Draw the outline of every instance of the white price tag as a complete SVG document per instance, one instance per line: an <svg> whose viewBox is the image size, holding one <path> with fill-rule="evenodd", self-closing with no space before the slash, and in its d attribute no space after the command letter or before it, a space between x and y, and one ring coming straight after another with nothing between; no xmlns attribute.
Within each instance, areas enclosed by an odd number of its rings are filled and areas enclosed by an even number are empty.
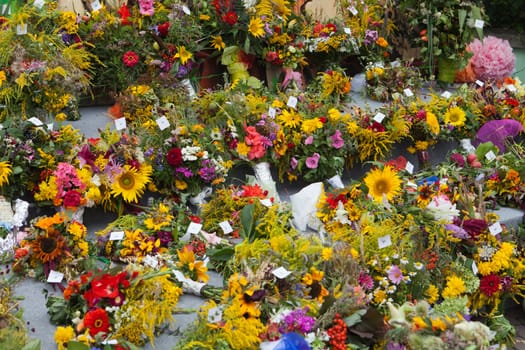
<svg viewBox="0 0 525 350"><path fill-rule="evenodd" d="M269 117L274 118L276 117L276 109L274 107L270 107L268 111L268 115Z"/></svg>
<svg viewBox="0 0 525 350"><path fill-rule="evenodd" d="M114 122L116 130L118 130L118 131L126 129L127 125L126 126L126 121L125 117L121 117L121 118L115 120Z"/></svg>
<svg viewBox="0 0 525 350"><path fill-rule="evenodd" d="M356 16L358 14L358 10L353 6L349 7L348 9L352 14L352 15Z"/></svg>
<svg viewBox="0 0 525 350"><path fill-rule="evenodd" d="M170 126L170 124L166 116L162 116L157 119L156 118L156 122L160 130L164 130Z"/></svg>
<svg viewBox="0 0 525 350"><path fill-rule="evenodd" d="M23 35L27 34L27 23L17 24L16 29L17 35Z"/></svg>
<svg viewBox="0 0 525 350"><path fill-rule="evenodd" d="M382 249L387 247L391 245L392 245L391 239L390 235L385 235L385 236L378 238L378 245L379 249Z"/></svg>
<svg viewBox="0 0 525 350"><path fill-rule="evenodd" d="M379 112L374 116L373 120L377 122L378 123L382 123L383 119L386 117L384 113Z"/></svg>
<svg viewBox="0 0 525 350"><path fill-rule="evenodd" d="M444 91L441 95L443 98L448 99L453 95L448 91Z"/></svg>
<svg viewBox="0 0 525 350"><path fill-rule="evenodd" d="M515 85L511 84L507 85L506 84L506 88L511 92L515 92L516 90L516 89Z"/></svg>
<svg viewBox="0 0 525 350"><path fill-rule="evenodd" d="M36 8L40 9L44 6L45 2L44 0L35 0L33 3L33 4Z"/></svg>
<svg viewBox="0 0 525 350"><path fill-rule="evenodd" d="M288 106L295 109L297 105L298 100L297 97L293 96L291 96L288 98L287 105Z"/></svg>
<svg viewBox="0 0 525 350"><path fill-rule="evenodd" d="M495 159L496 157L495 153L491 150L485 154L485 158L489 161L491 161Z"/></svg>
<svg viewBox="0 0 525 350"><path fill-rule="evenodd" d="M267 207L271 207L273 204L271 200L269 199L261 199L259 200L261 204Z"/></svg>
<svg viewBox="0 0 525 350"><path fill-rule="evenodd" d="M46 125L48 129L48 130L53 131L54 127L54 124L53 123L50 123L46 124Z"/></svg>
<svg viewBox="0 0 525 350"><path fill-rule="evenodd" d="M109 241L110 240L121 240L123 239L125 234L124 231L114 231L110 233Z"/></svg>
<svg viewBox="0 0 525 350"><path fill-rule="evenodd" d="M37 126L41 126L43 125L42 121L35 117L31 117L31 118L27 120L33 124L33 125Z"/></svg>
<svg viewBox="0 0 525 350"><path fill-rule="evenodd" d="M408 161L406 165L405 169L409 174L413 174L414 169L414 165L410 162Z"/></svg>
<svg viewBox="0 0 525 350"><path fill-rule="evenodd" d="M229 234L233 232L233 229L228 221L222 221L224 222L220 222L219 225L222 230L224 234Z"/></svg>
<svg viewBox="0 0 525 350"><path fill-rule="evenodd" d="M209 323L216 323L221 321L222 319L222 309L219 307L215 307L210 309L209 308L207 318Z"/></svg>
<svg viewBox="0 0 525 350"><path fill-rule="evenodd" d="M399 61L394 61L390 63L391 67L396 68L401 66L401 62Z"/></svg>
<svg viewBox="0 0 525 350"><path fill-rule="evenodd" d="M347 27L344 28L344 33L348 35L351 35L351 29Z"/></svg>
<svg viewBox="0 0 525 350"><path fill-rule="evenodd" d="M484 25L484 21L480 19L476 19L474 23L474 27L479 29L483 29Z"/></svg>
<svg viewBox="0 0 525 350"><path fill-rule="evenodd" d="M475 261L473 261L472 266L472 270L475 276L476 275L477 275L479 271L477 265Z"/></svg>
<svg viewBox="0 0 525 350"><path fill-rule="evenodd" d="M489 230L491 234L495 236L496 235L502 232L503 230L502 226L501 226L500 222L497 222L489 226Z"/></svg>
<svg viewBox="0 0 525 350"><path fill-rule="evenodd" d="M403 90L405 91L404 92L405 96L410 97L412 97L414 95L412 91L410 90L412 89L407 88Z"/></svg>
<svg viewBox="0 0 525 350"><path fill-rule="evenodd" d="M203 225L198 223L192 222L191 222L188 227L186 233L195 234L201 233L200 232L201 230Z"/></svg>
<svg viewBox="0 0 525 350"><path fill-rule="evenodd" d="M280 279L283 279L289 276L292 272L288 270L281 266L281 267L278 268L273 270L272 273L274 276Z"/></svg>
<svg viewBox="0 0 525 350"><path fill-rule="evenodd" d="M118 344L118 340L114 339L107 339L105 340L104 340L100 343L105 345L107 344L108 345L116 345Z"/></svg>
<svg viewBox="0 0 525 350"><path fill-rule="evenodd" d="M484 85L484 83L482 81L478 80L475 81L475 82L478 86L483 87Z"/></svg>
<svg viewBox="0 0 525 350"><path fill-rule="evenodd" d="M53 270L51 270L48 276L47 281L49 283L58 283L62 282L64 275L63 273Z"/></svg>
<svg viewBox="0 0 525 350"><path fill-rule="evenodd" d="M480 181L484 179L485 177L484 173L480 173L480 174L476 176L475 181L479 182Z"/></svg>
<svg viewBox="0 0 525 350"><path fill-rule="evenodd" d="M153 268L157 268L159 264L158 260L150 255L145 255L147 256L143 257L142 261L145 265Z"/></svg>
<svg viewBox="0 0 525 350"><path fill-rule="evenodd" d="M185 5L183 5L182 9L185 14L187 15L191 15L191 12L189 8Z"/></svg>
<svg viewBox="0 0 525 350"><path fill-rule="evenodd" d="M92 11L98 11L103 8L102 7L102 6L99 0L94 0L96 1L91 2L91 5Z"/></svg>

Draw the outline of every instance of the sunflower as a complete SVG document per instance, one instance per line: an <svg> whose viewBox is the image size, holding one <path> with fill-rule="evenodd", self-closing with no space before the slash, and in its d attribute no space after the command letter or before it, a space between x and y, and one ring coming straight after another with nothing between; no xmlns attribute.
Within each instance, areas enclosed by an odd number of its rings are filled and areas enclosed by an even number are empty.
<svg viewBox="0 0 525 350"><path fill-rule="evenodd" d="M38 236L32 243L32 249L35 257L43 263L48 263L55 260L60 257L64 254L64 250L65 242L64 237L57 231L52 231L46 235Z"/></svg>
<svg viewBox="0 0 525 350"><path fill-rule="evenodd" d="M11 164L7 161L4 161L0 162L0 187L4 185L9 183L9 176L11 175L12 171Z"/></svg>
<svg viewBox="0 0 525 350"><path fill-rule="evenodd" d="M444 120L446 124L449 124L455 127L458 127L463 126L466 120L466 112L461 109L461 108L456 106L451 108L445 113Z"/></svg>
<svg viewBox="0 0 525 350"><path fill-rule="evenodd" d="M138 202L138 198L143 194L145 187L150 181L149 175L151 174L151 166L142 165L139 170L129 165L125 165L123 170L120 174L116 176L115 180L111 187L111 194L114 196L122 196L125 201L134 203Z"/></svg>
<svg viewBox="0 0 525 350"><path fill-rule="evenodd" d="M269 18L273 18L274 16L278 16L282 17L284 21L287 21L288 16L290 16L292 11L291 10L289 1L283 0L261 0L256 6L257 16L265 16Z"/></svg>
<svg viewBox="0 0 525 350"><path fill-rule="evenodd" d="M426 114L426 121L429 129L434 135L438 135L440 131L440 126L437 118L435 114L429 111L427 111Z"/></svg>
<svg viewBox="0 0 525 350"><path fill-rule="evenodd" d="M381 202L384 196L390 201L395 196L399 194L401 189L401 182L402 182L394 168L386 165L383 169L377 168L368 173L364 180L365 183L369 190L369 193L373 198L376 202Z"/></svg>
<svg viewBox="0 0 525 350"><path fill-rule="evenodd" d="M257 38L263 37L264 33L264 25L260 17L254 17L252 18L251 18L249 23L248 26L248 30L251 35Z"/></svg>

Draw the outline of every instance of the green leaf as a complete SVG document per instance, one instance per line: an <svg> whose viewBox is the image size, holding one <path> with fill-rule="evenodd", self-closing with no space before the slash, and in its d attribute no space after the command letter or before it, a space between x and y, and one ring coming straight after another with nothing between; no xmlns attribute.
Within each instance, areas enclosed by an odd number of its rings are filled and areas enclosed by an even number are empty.
<svg viewBox="0 0 525 350"><path fill-rule="evenodd" d="M83 343L75 341L69 341L68 344L67 349L70 350L89 350L90 348L89 346Z"/></svg>
<svg viewBox="0 0 525 350"><path fill-rule="evenodd" d="M361 322L362 318L362 316L368 311L365 309L360 309L353 314L345 318L344 321L346 323L347 327L351 327Z"/></svg>
<svg viewBox="0 0 525 350"><path fill-rule="evenodd" d="M242 209L241 214L241 235L242 237L250 242L252 242L254 234L253 232L254 230L254 217L253 219L254 205L252 204L248 204Z"/></svg>
<svg viewBox="0 0 525 350"><path fill-rule="evenodd" d="M41 341L38 339L34 339L27 343L21 350L40 350L41 348Z"/></svg>
<svg viewBox="0 0 525 350"><path fill-rule="evenodd" d="M467 11L463 9L459 9L458 12L459 28L459 32L462 33L464 28L465 23L467 14Z"/></svg>

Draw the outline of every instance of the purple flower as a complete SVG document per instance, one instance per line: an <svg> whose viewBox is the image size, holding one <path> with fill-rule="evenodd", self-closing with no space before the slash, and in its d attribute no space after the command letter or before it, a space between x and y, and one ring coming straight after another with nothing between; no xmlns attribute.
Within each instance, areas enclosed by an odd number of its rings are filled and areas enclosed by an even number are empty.
<svg viewBox="0 0 525 350"><path fill-rule="evenodd" d="M282 333L297 332L304 334L310 332L313 328L315 324L315 319L310 316L306 315L307 309L302 308L300 309L294 310L289 313L284 317L283 322L283 326L279 328Z"/></svg>
<svg viewBox="0 0 525 350"><path fill-rule="evenodd" d="M306 167L310 169L315 169L318 167L318 163L320 158L320 156L318 153L314 153L312 156L307 158L306 161Z"/></svg>
<svg viewBox="0 0 525 350"><path fill-rule="evenodd" d="M307 137L304 142L305 145L309 145L313 143L314 139L312 135L311 135Z"/></svg>
<svg viewBox="0 0 525 350"><path fill-rule="evenodd" d="M178 173L181 173L184 177L188 178L192 176L193 176L192 170L186 167L179 167L174 170Z"/></svg>
<svg viewBox="0 0 525 350"><path fill-rule="evenodd" d="M397 285L403 281L404 277L401 270L400 269L397 265L391 265L388 271L388 279L393 283Z"/></svg>
<svg viewBox="0 0 525 350"><path fill-rule="evenodd" d="M505 276L501 279L501 283L503 292L507 292L511 291L513 284L513 278L509 276Z"/></svg>
<svg viewBox="0 0 525 350"><path fill-rule="evenodd" d="M335 149L339 149L343 147L344 145L344 140L343 140L341 132L338 130L336 130L334 134L335 135L330 136L330 138L332 141L332 145Z"/></svg>
<svg viewBox="0 0 525 350"><path fill-rule="evenodd" d="M206 160L202 162L203 167L198 172L200 176L203 180L208 182L212 181L215 177L215 168L213 164L211 164L210 160Z"/></svg>
<svg viewBox="0 0 525 350"><path fill-rule="evenodd" d="M169 245L172 241L173 243L173 236L171 232L167 231L158 231L157 234L157 238L160 240L161 246L165 247Z"/></svg>
<svg viewBox="0 0 525 350"><path fill-rule="evenodd" d="M404 350L406 349L405 345L396 342L394 343L388 343L386 347L387 350Z"/></svg>
<svg viewBox="0 0 525 350"><path fill-rule="evenodd" d="M445 224L445 229L449 231L452 231L455 238L462 239L469 239L470 237L470 235L462 228L454 224Z"/></svg>
<svg viewBox="0 0 525 350"><path fill-rule="evenodd" d="M298 162L296 158L294 157L292 157L290 161L290 166L292 169L296 169L296 168L298 164Z"/></svg>
<svg viewBox="0 0 525 350"><path fill-rule="evenodd" d="M367 46L372 44L375 43L379 36L377 31L375 30L371 30L367 29L365 32L364 42Z"/></svg>
<svg viewBox="0 0 525 350"><path fill-rule="evenodd" d="M459 153L453 153L450 157L453 162L460 167L464 167L465 163L465 161L464 156Z"/></svg>
<svg viewBox="0 0 525 350"><path fill-rule="evenodd" d="M372 277L368 274L363 272L361 272L358 278L358 282L360 286L366 290L370 290L373 288L374 284Z"/></svg>

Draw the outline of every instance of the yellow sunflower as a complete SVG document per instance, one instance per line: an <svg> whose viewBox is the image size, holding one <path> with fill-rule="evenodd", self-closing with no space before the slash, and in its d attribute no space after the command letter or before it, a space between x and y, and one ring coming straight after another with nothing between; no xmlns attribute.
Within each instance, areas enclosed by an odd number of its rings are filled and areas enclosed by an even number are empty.
<svg viewBox="0 0 525 350"><path fill-rule="evenodd" d="M282 17L285 22L291 14L291 10L289 1L283 0L262 0L256 5L257 15L260 16L266 16L272 19L274 16L278 16Z"/></svg>
<svg viewBox="0 0 525 350"><path fill-rule="evenodd" d="M60 257L64 254L64 250L65 242L64 238L58 231L54 230L45 235L39 236L32 242L32 248L34 256L43 263L47 263L55 260Z"/></svg>
<svg viewBox="0 0 525 350"><path fill-rule="evenodd" d="M400 193L402 180L400 179L396 170L389 166L385 166L383 169L377 168L369 172L364 179L365 184L368 188L370 194L376 202L381 202L385 195L388 201L391 200Z"/></svg>
<svg viewBox="0 0 525 350"><path fill-rule="evenodd" d="M127 202L131 202L135 203L138 202L138 198L142 195L146 186L150 181L149 175L151 174L151 166L142 165L139 170L129 165L125 165L123 171L115 177L115 180L111 187L111 194L116 197L121 196Z"/></svg>
<svg viewBox="0 0 525 350"><path fill-rule="evenodd" d="M466 112L461 109L461 108L456 106L451 108L445 113L444 120L446 124L449 124L455 127L459 127L463 126L466 120Z"/></svg>
<svg viewBox="0 0 525 350"><path fill-rule="evenodd" d="M220 50L224 49L226 45L225 44L222 38L222 36L218 35L220 36L211 36L212 39L211 42L212 47L220 51Z"/></svg>
<svg viewBox="0 0 525 350"><path fill-rule="evenodd" d="M438 135L440 131L440 126L437 118L435 114L429 111L427 111L426 116L426 121L429 129L434 135Z"/></svg>
<svg viewBox="0 0 525 350"><path fill-rule="evenodd" d="M264 34L264 24L260 17L252 17L248 25L248 30L251 35L257 38L261 38Z"/></svg>
<svg viewBox="0 0 525 350"><path fill-rule="evenodd" d="M11 164L7 161L4 161L0 162L0 187L4 185L9 183L9 176L11 175L12 171Z"/></svg>
<svg viewBox="0 0 525 350"><path fill-rule="evenodd" d="M301 120L301 115L294 111L295 110L290 110L284 109L280 115L279 114L278 121L281 123L286 127L290 128L294 128L298 126L300 124Z"/></svg>

